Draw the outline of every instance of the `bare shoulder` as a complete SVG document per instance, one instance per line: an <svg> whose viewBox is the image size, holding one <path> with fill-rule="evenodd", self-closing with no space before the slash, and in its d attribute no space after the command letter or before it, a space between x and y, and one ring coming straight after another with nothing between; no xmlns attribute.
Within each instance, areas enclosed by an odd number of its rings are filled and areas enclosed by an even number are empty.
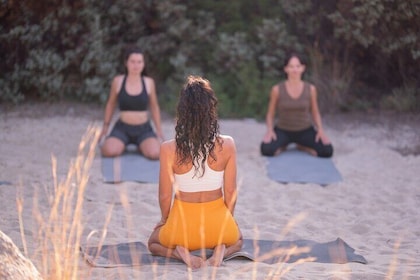
<svg viewBox="0 0 420 280"><path fill-rule="evenodd" d="M175 151L176 145L175 139L172 139L164 141L161 145L161 150L162 152L166 152Z"/></svg>
<svg viewBox="0 0 420 280"><path fill-rule="evenodd" d="M230 141L234 142L234 140L232 136L223 134L220 134L219 137L222 138L223 141Z"/></svg>
<svg viewBox="0 0 420 280"><path fill-rule="evenodd" d="M124 76L125 75L120 74L122 75L118 75L114 76L113 81L113 83L122 83Z"/></svg>
<svg viewBox="0 0 420 280"><path fill-rule="evenodd" d="M278 92L280 87L280 84L282 83L277 83L273 85L271 89L273 91Z"/></svg>
<svg viewBox="0 0 420 280"><path fill-rule="evenodd" d="M271 97L278 97L280 90L280 84L278 83L274 85L273 85L270 92Z"/></svg>
<svg viewBox="0 0 420 280"><path fill-rule="evenodd" d="M228 150L232 149L235 149L235 143L234 138L228 135L220 135L219 137L221 138L223 142L222 147L228 149Z"/></svg>
<svg viewBox="0 0 420 280"><path fill-rule="evenodd" d="M154 94L155 90L155 84L154 79L148 76L143 76L143 78L145 82L147 91L149 95L152 94Z"/></svg>
<svg viewBox="0 0 420 280"><path fill-rule="evenodd" d="M123 81L124 75L116 75L113 79L112 84L114 87L119 88L121 87Z"/></svg>
<svg viewBox="0 0 420 280"><path fill-rule="evenodd" d="M314 84L310 83L308 83L310 91L311 96L316 97L317 93L316 86Z"/></svg>
<svg viewBox="0 0 420 280"><path fill-rule="evenodd" d="M112 96L116 96L120 90L122 86L124 75L118 75L113 78L111 86L111 94Z"/></svg>
<svg viewBox="0 0 420 280"><path fill-rule="evenodd" d="M313 84L309 82L305 81L304 83L308 85L311 91L311 92L315 90L316 90L316 86Z"/></svg>
<svg viewBox="0 0 420 280"><path fill-rule="evenodd" d="M148 85L154 85L154 79L151 77L147 76L143 76L144 80L147 86Z"/></svg>

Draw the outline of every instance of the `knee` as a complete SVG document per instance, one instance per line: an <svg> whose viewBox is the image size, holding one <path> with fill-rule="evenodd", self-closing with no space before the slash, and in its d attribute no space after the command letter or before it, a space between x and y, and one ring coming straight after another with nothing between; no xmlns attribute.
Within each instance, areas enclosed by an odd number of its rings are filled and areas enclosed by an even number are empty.
<svg viewBox="0 0 420 280"><path fill-rule="evenodd" d="M101 149L101 155L104 157L115 157L120 156L123 152L124 150L119 149L110 147L102 146Z"/></svg>
<svg viewBox="0 0 420 280"><path fill-rule="evenodd" d="M112 137L107 139L106 139L100 149L101 155L104 157L114 157L119 156L124 152L125 148L125 144L121 141Z"/></svg>
<svg viewBox="0 0 420 280"><path fill-rule="evenodd" d="M159 158L160 151L160 147L150 147L146 149L140 149L140 153L145 157L151 160L158 160Z"/></svg>
<svg viewBox="0 0 420 280"><path fill-rule="evenodd" d="M260 147L260 151L263 156L274 156L275 152L275 151L272 146L271 144L261 143Z"/></svg>
<svg viewBox="0 0 420 280"><path fill-rule="evenodd" d="M333 153L333 149L332 145L327 145L322 148L324 149L320 149L318 152L318 157L327 158L328 158L332 157Z"/></svg>
<svg viewBox="0 0 420 280"><path fill-rule="evenodd" d="M159 158L159 152L147 151L146 151L142 153L144 157L145 157L151 160L158 160Z"/></svg>

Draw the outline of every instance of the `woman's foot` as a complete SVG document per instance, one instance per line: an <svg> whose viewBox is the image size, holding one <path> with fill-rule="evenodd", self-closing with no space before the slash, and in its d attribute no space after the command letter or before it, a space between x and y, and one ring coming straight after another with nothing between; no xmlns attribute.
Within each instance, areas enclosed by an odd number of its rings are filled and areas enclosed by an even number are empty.
<svg viewBox="0 0 420 280"><path fill-rule="evenodd" d="M214 248L213 254L207 261L208 265L211 266L219 266L222 264L225 253L226 246L223 244L219 245Z"/></svg>
<svg viewBox="0 0 420 280"><path fill-rule="evenodd" d="M307 147L297 144L296 147L298 150L309 153L311 155L316 157L317 156L317 152L315 150L308 147Z"/></svg>
<svg viewBox="0 0 420 280"><path fill-rule="evenodd" d="M194 270L201 268L205 263L202 258L194 255L190 254L189 250L184 247L180 246L176 246L175 250L176 252L179 256L186 264L188 267Z"/></svg>

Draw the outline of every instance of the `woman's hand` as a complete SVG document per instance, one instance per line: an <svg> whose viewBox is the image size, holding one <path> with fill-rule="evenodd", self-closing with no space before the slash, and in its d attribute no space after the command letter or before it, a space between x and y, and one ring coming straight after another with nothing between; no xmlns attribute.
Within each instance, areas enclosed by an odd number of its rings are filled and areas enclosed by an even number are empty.
<svg viewBox="0 0 420 280"><path fill-rule="evenodd" d="M165 140L162 132L158 133L156 133L157 135L157 137L160 143L163 143Z"/></svg>
<svg viewBox="0 0 420 280"><path fill-rule="evenodd" d="M155 226L154 229L155 230L158 228L163 226L164 224L165 226L166 221L167 220L162 218Z"/></svg>
<svg viewBox="0 0 420 280"><path fill-rule="evenodd" d="M277 139L276 133L272 130L268 130L264 136L263 139L263 143L270 143L272 141Z"/></svg>
<svg viewBox="0 0 420 280"><path fill-rule="evenodd" d="M324 144L329 144L330 142L329 138L327 136L322 129L320 131L319 129L316 135L315 141L317 142L321 141Z"/></svg>
<svg viewBox="0 0 420 280"><path fill-rule="evenodd" d="M107 136L108 130L109 125L108 124L104 124L102 128L102 130L98 139L98 142L100 146L102 145L104 141L106 136Z"/></svg>

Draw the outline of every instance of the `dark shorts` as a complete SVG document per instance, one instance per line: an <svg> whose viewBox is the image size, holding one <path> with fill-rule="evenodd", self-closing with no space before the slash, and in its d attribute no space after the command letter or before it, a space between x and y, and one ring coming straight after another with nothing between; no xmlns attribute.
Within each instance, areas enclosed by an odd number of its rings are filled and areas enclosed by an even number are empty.
<svg viewBox="0 0 420 280"><path fill-rule="evenodd" d="M126 124L119 119L115 124L111 132L108 137L115 137L121 140L125 145L132 144L140 145L141 142L150 137L157 137L149 121L145 123L140 125L134 125Z"/></svg>
<svg viewBox="0 0 420 280"><path fill-rule="evenodd" d="M317 133L313 126L300 131L289 131L274 127L274 130L278 138L269 143L261 143L260 150L261 148L261 154L267 156L273 156L278 149L286 147L289 143L294 143L298 144L302 146L308 147L316 151L317 155L320 157L331 157L333 153L333 148L331 144L324 144L320 141L316 142L315 139Z"/></svg>

